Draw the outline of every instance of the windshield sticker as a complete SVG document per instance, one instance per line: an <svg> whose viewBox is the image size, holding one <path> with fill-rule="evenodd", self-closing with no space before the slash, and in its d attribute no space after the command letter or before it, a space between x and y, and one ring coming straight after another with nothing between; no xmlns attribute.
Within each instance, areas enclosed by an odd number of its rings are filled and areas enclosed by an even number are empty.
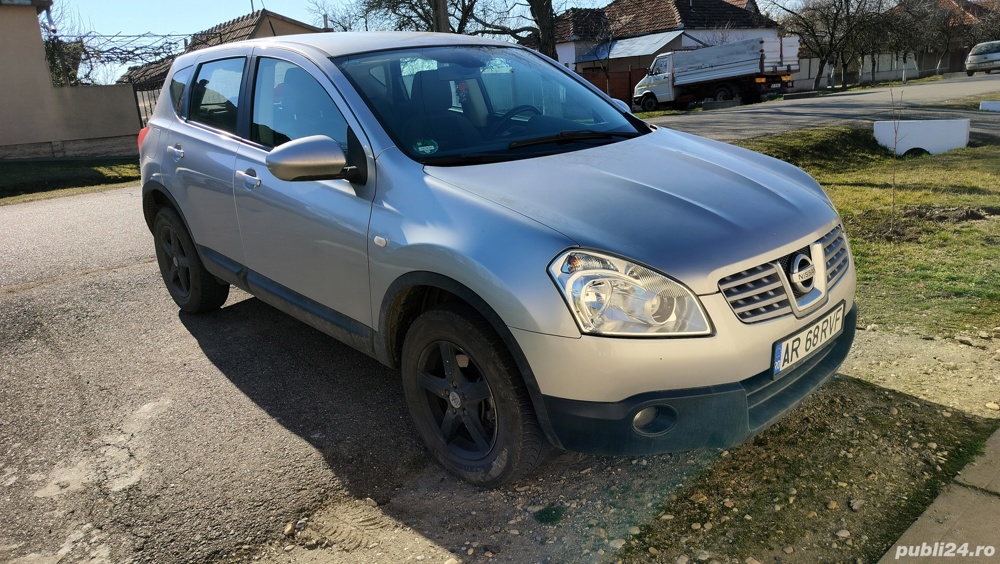
<svg viewBox="0 0 1000 564"><path fill-rule="evenodd" d="M428 155L438 152L439 146L437 142L431 139L419 139L413 144L413 149L417 152L424 155Z"/></svg>

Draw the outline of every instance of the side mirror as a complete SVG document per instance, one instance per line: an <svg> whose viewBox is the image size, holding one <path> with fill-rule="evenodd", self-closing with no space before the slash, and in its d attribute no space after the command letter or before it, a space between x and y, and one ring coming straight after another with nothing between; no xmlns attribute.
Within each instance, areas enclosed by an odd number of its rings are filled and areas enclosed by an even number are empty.
<svg viewBox="0 0 1000 564"><path fill-rule="evenodd" d="M346 157L341 145L329 137L321 135L316 135L293 140L273 149L264 160L268 169L277 178L288 181L313 180L325 180L343 177L346 165Z"/></svg>
<svg viewBox="0 0 1000 564"><path fill-rule="evenodd" d="M631 107L625 102L619 99L613 99L613 102L616 108L625 113L631 113Z"/></svg>

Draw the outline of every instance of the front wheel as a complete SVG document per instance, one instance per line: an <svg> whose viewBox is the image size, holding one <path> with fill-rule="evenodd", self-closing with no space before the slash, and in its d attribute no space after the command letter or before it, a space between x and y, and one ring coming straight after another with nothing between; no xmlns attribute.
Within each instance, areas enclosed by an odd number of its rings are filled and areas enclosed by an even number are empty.
<svg viewBox="0 0 1000 564"><path fill-rule="evenodd" d="M971 77L972 76L975 74L975 71L967 71L967 76Z"/></svg>
<svg viewBox="0 0 1000 564"><path fill-rule="evenodd" d="M416 319L406 335L402 353L403 386L409 410L418 431L434 458L448 470L468 482L481 487L496 487L530 471L543 459L550 447L539 426L519 371L503 343L484 319L468 306L451 304L424 313Z"/></svg>
<svg viewBox="0 0 1000 564"><path fill-rule="evenodd" d="M648 94L641 99L641 107L643 111L647 112L651 112L657 110L659 105L657 100L655 96L651 94Z"/></svg>
<svg viewBox="0 0 1000 564"><path fill-rule="evenodd" d="M179 215L172 208L162 208L157 213L154 220L153 230L156 257L163 280L171 296L180 309L189 313L201 313L217 309L224 304L229 294L230 286L219 281L204 268L194 244Z"/></svg>

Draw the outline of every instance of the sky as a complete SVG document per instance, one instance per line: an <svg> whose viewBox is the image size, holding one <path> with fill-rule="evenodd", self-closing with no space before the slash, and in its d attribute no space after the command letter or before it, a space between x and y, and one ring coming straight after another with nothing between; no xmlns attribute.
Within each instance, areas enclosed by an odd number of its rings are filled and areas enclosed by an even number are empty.
<svg viewBox="0 0 1000 564"><path fill-rule="evenodd" d="M143 0L54 0L54 8L65 10L65 17L79 26L79 30L61 29L61 33L85 33L90 32L102 35L141 35L147 33L159 35L190 35L266 7L270 11L310 24L314 24L314 17L308 10L309 3L305 0L182 0L170 0L166 3ZM112 83L127 70L127 65L109 65L100 69L92 78L99 83Z"/></svg>
<svg viewBox="0 0 1000 564"><path fill-rule="evenodd" d="M124 34L136 35L148 32L159 34L190 34L201 31L251 12L251 0L172 0L168 2L109 0L55 0L55 4L62 4L79 15L79 19L83 26L91 31L104 35ZM313 23L313 17L308 11L308 2L304 0L253 0L253 7L258 10L263 8L306 23Z"/></svg>

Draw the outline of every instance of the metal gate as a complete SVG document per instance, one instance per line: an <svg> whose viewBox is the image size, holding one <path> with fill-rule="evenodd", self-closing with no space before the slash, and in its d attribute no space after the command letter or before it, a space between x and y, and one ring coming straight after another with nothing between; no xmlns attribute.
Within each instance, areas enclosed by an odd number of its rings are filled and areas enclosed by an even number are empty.
<svg viewBox="0 0 1000 564"><path fill-rule="evenodd" d="M146 126L153 112L163 84L163 79L137 83L132 83L138 115L142 127Z"/></svg>

